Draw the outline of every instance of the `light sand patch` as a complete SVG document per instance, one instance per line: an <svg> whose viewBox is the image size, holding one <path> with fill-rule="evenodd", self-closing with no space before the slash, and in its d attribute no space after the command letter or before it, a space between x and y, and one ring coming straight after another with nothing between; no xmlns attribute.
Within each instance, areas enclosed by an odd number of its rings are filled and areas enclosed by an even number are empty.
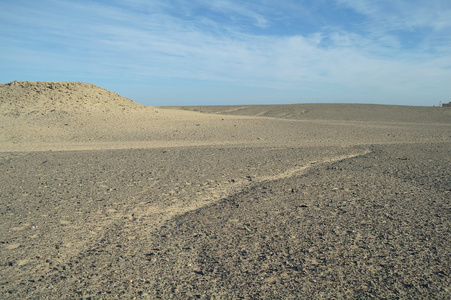
<svg viewBox="0 0 451 300"><path fill-rule="evenodd" d="M5 247L6 250L13 250L19 248L21 245L18 243L15 243L11 244L7 244Z"/></svg>

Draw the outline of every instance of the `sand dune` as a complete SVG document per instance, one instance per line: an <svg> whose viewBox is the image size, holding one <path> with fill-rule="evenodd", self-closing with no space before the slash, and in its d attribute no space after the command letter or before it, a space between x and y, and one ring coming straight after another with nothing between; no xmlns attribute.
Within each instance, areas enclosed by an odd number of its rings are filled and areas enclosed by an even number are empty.
<svg viewBox="0 0 451 300"><path fill-rule="evenodd" d="M146 107L91 84L64 82L13 82L0 85L0 215L0 295L4 299L37 298L247 299L350 298L420 298L445 299L451 297L450 281L451 109L436 108L346 104L340 105L312 104L260 106Z"/></svg>

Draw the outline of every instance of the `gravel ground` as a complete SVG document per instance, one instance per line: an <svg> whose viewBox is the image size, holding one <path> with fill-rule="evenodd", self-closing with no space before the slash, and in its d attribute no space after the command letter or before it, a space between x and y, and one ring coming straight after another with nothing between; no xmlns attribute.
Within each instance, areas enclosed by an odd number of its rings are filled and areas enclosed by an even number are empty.
<svg viewBox="0 0 451 300"><path fill-rule="evenodd" d="M0 85L0 299L327 299L450 299L451 110L446 108L343 104L316 104L158 108L146 107L91 84L63 82L14 82Z"/></svg>
<svg viewBox="0 0 451 300"><path fill-rule="evenodd" d="M331 147L298 149L254 148L191 148L100 151L13 153L3 155L1 182L23 182L2 190L2 249L0 266L2 298L155 298L232 299L261 298L265 299L308 298L375 298L446 299L450 297L450 239L451 159L449 143L437 143L338 148ZM331 157L344 158L331 163ZM281 172L292 167L293 173Z"/></svg>
<svg viewBox="0 0 451 300"><path fill-rule="evenodd" d="M214 295L226 298L347 298L362 299L373 298L446 299L450 297L450 210L451 188L450 178L451 166L449 145L399 145L395 146L375 147L370 154L313 168L305 175L260 183L209 207L198 210L172 220L154 236L154 242L145 256L156 275L150 277L150 291L163 298L173 295L177 297Z"/></svg>

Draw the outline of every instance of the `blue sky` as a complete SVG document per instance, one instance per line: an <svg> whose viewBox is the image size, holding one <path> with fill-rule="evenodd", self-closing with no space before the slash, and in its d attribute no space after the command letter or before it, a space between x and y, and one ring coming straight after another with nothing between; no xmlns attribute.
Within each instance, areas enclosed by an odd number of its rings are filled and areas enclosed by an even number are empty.
<svg viewBox="0 0 451 300"><path fill-rule="evenodd" d="M0 83L10 82L14 80L90 82L146 105L270 104L327 102L368 103L433 106L451 100L451 0L382 0L376 1L354 0L257 0L253 1L227 0L102 0L98 1L80 0L0 0Z"/></svg>

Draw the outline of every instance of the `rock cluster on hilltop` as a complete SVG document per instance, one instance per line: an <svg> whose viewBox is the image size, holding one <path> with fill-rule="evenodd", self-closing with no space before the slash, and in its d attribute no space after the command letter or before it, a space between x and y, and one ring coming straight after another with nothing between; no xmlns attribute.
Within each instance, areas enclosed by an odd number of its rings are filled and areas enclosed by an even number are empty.
<svg viewBox="0 0 451 300"><path fill-rule="evenodd" d="M0 84L0 110L2 114L17 117L23 114L27 114L32 112L46 114L50 112L73 111L83 112L98 111L104 112L123 111L130 111L144 108L145 107L129 99L90 83L72 82L52 82L14 81L6 84Z"/></svg>

